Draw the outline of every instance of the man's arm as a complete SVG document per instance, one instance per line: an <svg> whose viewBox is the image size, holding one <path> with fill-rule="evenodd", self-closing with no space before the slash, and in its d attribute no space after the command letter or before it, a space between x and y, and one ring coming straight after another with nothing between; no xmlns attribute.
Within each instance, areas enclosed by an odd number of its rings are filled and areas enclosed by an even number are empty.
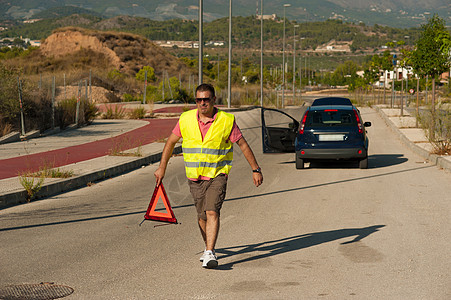
<svg viewBox="0 0 451 300"><path fill-rule="evenodd" d="M156 184L158 187L164 177L168 162L171 156L172 156L173 150L180 137L179 137L173 133L171 133L165 145L163 150L162 155L158 169L155 171L154 175L156 179Z"/></svg>
<svg viewBox="0 0 451 300"><path fill-rule="evenodd" d="M252 169L252 170L256 170L259 166L251 148L250 147L244 137L241 137L236 143L240 148L243 154L247 160ZM256 187L260 186L263 182L263 178L262 173L254 172L253 173L253 181Z"/></svg>

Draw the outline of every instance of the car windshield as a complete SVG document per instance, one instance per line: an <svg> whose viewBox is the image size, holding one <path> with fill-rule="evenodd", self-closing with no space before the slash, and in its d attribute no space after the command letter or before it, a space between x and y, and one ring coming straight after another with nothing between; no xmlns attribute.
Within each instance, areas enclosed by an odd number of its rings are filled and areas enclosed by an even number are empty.
<svg viewBox="0 0 451 300"><path fill-rule="evenodd" d="M351 126L356 124L355 113L351 110L345 110L329 109L324 110L310 111L307 115L306 126L317 127L345 126Z"/></svg>

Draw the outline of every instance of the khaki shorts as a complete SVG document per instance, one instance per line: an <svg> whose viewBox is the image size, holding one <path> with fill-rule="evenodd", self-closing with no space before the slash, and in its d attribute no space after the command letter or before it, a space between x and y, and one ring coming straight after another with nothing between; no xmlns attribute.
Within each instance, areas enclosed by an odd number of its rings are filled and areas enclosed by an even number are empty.
<svg viewBox="0 0 451 300"><path fill-rule="evenodd" d="M221 174L216 177L209 180L202 180L196 181L188 180L190 191L194 199L194 204L196 208L199 219L206 220L206 211L214 211L219 214L226 194L227 180L227 175Z"/></svg>

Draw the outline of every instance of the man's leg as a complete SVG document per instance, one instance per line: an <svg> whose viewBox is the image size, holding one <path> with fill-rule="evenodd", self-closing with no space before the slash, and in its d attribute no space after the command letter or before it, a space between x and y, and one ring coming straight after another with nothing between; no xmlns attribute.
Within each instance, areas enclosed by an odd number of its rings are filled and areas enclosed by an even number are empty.
<svg viewBox="0 0 451 300"><path fill-rule="evenodd" d="M215 245L217 239L219 228L219 214L214 211L205 211L206 217L207 220L199 219L199 226L206 245L204 253L200 259L204 268L216 268L218 265L217 258L214 251Z"/></svg>
<svg viewBox="0 0 451 300"><path fill-rule="evenodd" d="M220 220L220 210L225 197L227 178L224 174L207 181L193 182L189 182L191 194L193 195L195 205L198 215L198 225L205 244L205 249L204 254L199 258L203 263L202 267L210 268L214 268L218 265L216 256L214 250L218 235Z"/></svg>
<svg viewBox="0 0 451 300"><path fill-rule="evenodd" d="M213 211L206 211L207 219L206 224L206 228L205 232L206 236L206 250L211 250L212 252L215 248L215 246L219 230L220 222L219 216L217 212Z"/></svg>
<svg viewBox="0 0 451 300"><path fill-rule="evenodd" d="M200 232L205 243L205 249L213 251L215 247L216 242L219 230L220 223L220 219L218 213L211 211L206 211L207 221L199 218L198 220Z"/></svg>
<svg viewBox="0 0 451 300"><path fill-rule="evenodd" d="M207 242L206 233L206 223L208 223L204 220L200 218L199 217L198 222L200 231L205 244L205 249L206 247Z"/></svg>

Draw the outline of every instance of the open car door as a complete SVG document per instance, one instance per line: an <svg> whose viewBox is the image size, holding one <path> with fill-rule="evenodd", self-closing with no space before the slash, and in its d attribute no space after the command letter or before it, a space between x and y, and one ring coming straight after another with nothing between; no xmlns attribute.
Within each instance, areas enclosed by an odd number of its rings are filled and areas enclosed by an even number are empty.
<svg viewBox="0 0 451 300"><path fill-rule="evenodd" d="M295 149L294 144L297 132L300 123L283 111L267 108L262 108L261 113L262 131L263 153L273 153L290 152L294 153Z"/></svg>

